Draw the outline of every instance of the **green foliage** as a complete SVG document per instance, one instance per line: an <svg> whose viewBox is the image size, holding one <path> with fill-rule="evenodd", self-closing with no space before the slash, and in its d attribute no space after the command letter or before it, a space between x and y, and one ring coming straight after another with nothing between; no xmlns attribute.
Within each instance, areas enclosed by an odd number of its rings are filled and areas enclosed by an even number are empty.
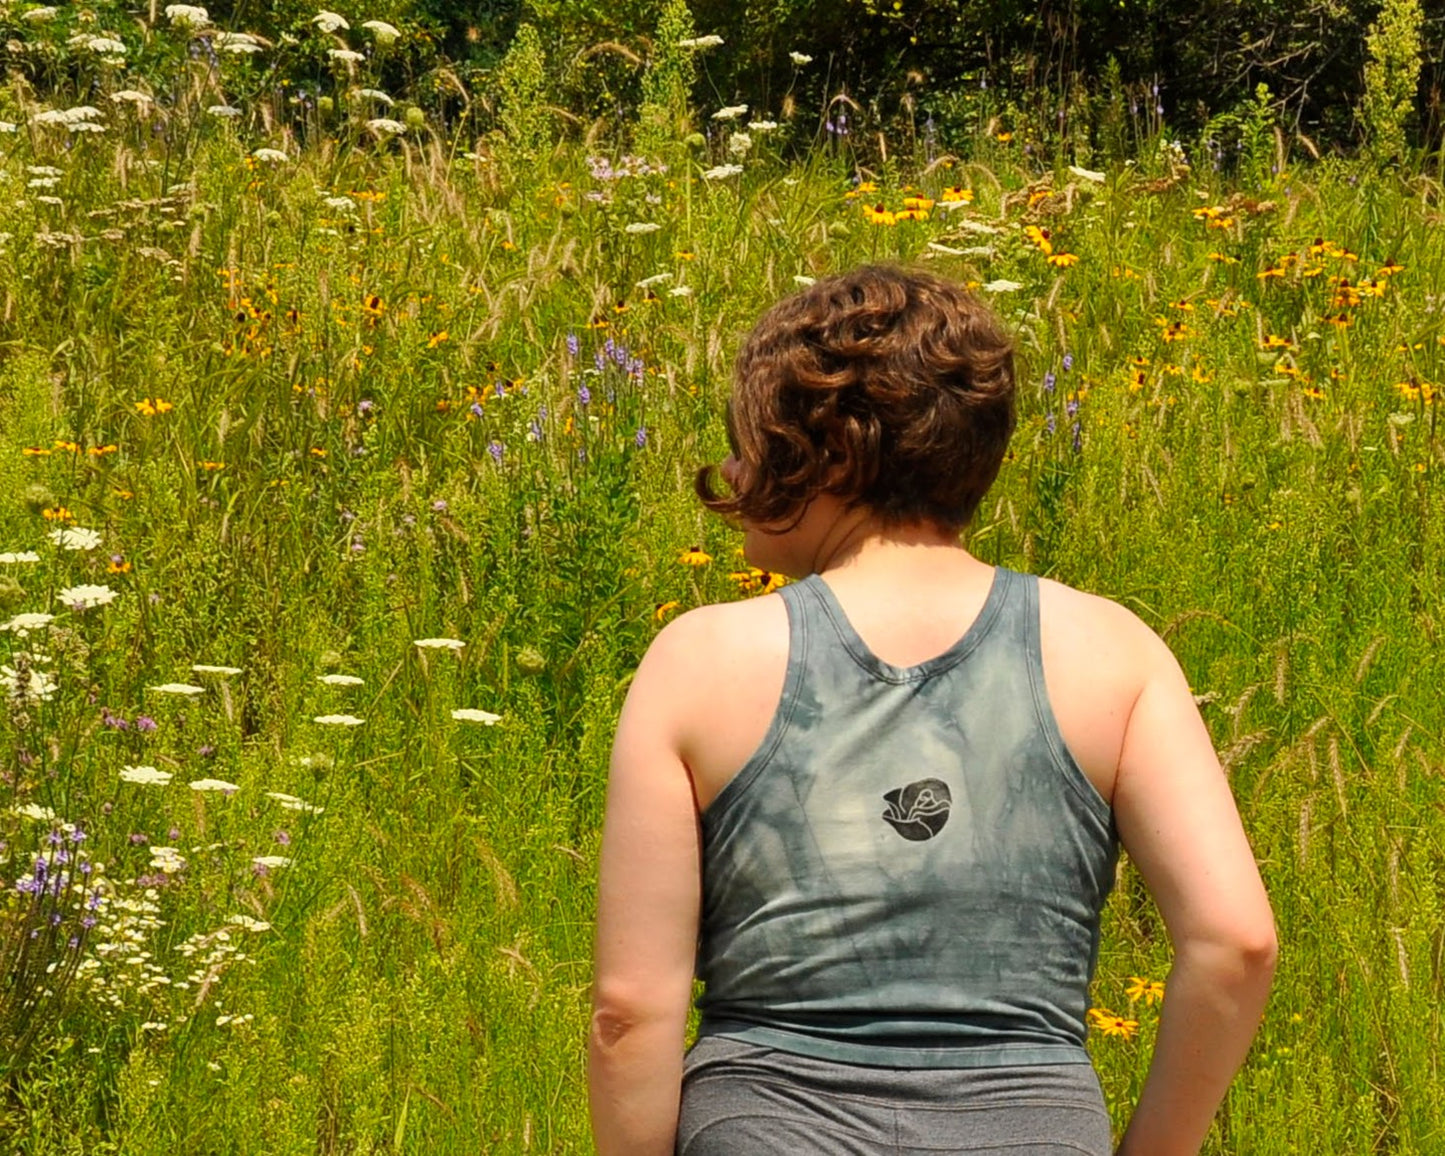
<svg viewBox="0 0 1445 1156"><path fill-rule="evenodd" d="M635 132L638 150L645 155L660 155L665 151L675 153L677 143L690 132L692 93L696 80L695 49L681 46L681 42L692 39L695 33L688 0L665 0L653 42L652 50L642 81L642 100L639 108Z"/></svg>
<svg viewBox="0 0 1445 1156"><path fill-rule="evenodd" d="M1367 37L1368 57L1364 70L1364 91L1360 115L1371 157L1382 164L1404 159L1407 154L1406 126L1414 117L1420 75L1423 14L1419 0L1384 0L1377 23L1371 23Z"/></svg>
<svg viewBox="0 0 1445 1156"><path fill-rule="evenodd" d="M509 141L524 156L532 155L547 145L549 133L546 105L547 81L547 62L537 30L532 24L523 24L497 71L496 83L501 104L500 119Z"/></svg>

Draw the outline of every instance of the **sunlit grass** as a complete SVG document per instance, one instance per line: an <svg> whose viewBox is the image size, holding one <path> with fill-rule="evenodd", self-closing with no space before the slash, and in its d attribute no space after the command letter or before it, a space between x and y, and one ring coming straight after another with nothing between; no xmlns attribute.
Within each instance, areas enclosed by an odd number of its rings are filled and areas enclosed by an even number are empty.
<svg viewBox="0 0 1445 1156"><path fill-rule="evenodd" d="M389 135L263 155L207 123L184 152L165 154L141 133L0 136L0 544L9 691L0 799L5 819L11 884L69 821L108 881L88 929L63 1015L10 1086L2 1131L23 1151L576 1151L586 1148L582 1072L594 862L606 757L625 681L660 620L690 605L769 589L689 495L692 470L722 453L721 410L735 344L767 304L805 280L868 260L915 260L980 287L1020 336L1021 418L1010 459L970 538L980 556L1111 595L1155 624L1180 655L1218 742L1274 898L1285 946L1261 1038L1222 1115L1211 1152L1434 1152L1441 1142L1441 601L1441 243L1428 195L1341 169L1298 170L1238 194L1185 175L1032 173L1007 161L906 166L855 188L847 155L822 151L794 167L749 156L738 173L709 176L724 155L593 163L576 147L527 163ZM1169 953L1157 916L1127 865L1108 910L1093 1050L1119 1119L1142 1080Z"/></svg>

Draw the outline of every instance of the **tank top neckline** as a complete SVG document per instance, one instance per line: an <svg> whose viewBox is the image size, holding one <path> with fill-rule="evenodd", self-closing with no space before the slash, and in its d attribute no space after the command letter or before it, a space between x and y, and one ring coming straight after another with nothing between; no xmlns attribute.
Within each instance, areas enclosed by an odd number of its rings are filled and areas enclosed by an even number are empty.
<svg viewBox="0 0 1445 1156"><path fill-rule="evenodd" d="M1004 566L995 566L988 593L980 611L962 635L944 651L919 663L904 667L889 663L878 657L856 631L835 594L821 574L812 573L801 583L812 590L851 657L862 669L887 682L902 683L921 680L955 666L967 656L988 632L1007 598L1010 573Z"/></svg>

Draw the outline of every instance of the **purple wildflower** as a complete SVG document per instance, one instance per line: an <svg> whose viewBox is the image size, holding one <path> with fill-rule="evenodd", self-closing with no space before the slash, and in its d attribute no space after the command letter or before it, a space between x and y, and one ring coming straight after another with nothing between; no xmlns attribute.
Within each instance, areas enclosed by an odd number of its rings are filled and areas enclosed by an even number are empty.
<svg viewBox="0 0 1445 1156"><path fill-rule="evenodd" d="M363 415L369 414L375 409L375 404L372 399L366 398L358 402L357 408L358 414Z"/></svg>
<svg viewBox="0 0 1445 1156"><path fill-rule="evenodd" d="M585 384L579 388L577 395L579 403L584 407L589 406L591 399L591 391Z"/></svg>
<svg viewBox="0 0 1445 1156"><path fill-rule="evenodd" d="M1076 416L1079 408L1079 403L1077 399L1070 398L1066 403L1066 413L1068 417L1072 418Z"/></svg>
<svg viewBox="0 0 1445 1156"><path fill-rule="evenodd" d="M479 402L473 402L468 411L474 416L479 417L483 416L483 408Z"/></svg>
<svg viewBox="0 0 1445 1156"><path fill-rule="evenodd" d="M487 450L495 462L500 463L503 457L504 447L501 443L494 441L488 444Z"/></svg>
<svg viewBox="0 0 1445 1156"><path fill-rule="evenodd" d="M1052 412L1046 416L1046 430L1049 435L1054 434L1056 430L1056 417Z"/></svg>
<svg viewBox="0 0 1445 1156"><path fill-rule="evenodd" d="M275 832L274 837L276 843L285 846L290 845L291 841L291 837L287 831L283 829Z"/></svg>
<svg viewBox="0 0 1445 1156"><path fill-rule="evenodd" d="M1072 448L1075 453L1080 452L1082 448L1081 429L1081 425L1078 421L1074 421L1072 428Z"/></svg>
<svg viewBox="0 0 1445 1156"><path fill-rule="evenodd" d="M135 728L139 731L147 733L155 731L158 727L157 722L149 716L142 715L137 717L134 723Z"/></svg>
<svg viewBox="0 0 1445 1156"><path fill-rule="evenodd" d="M1053 372L1047 372L1043 380L1043 388L1046 393L1052 393L1055 387L1056 378Z"/></svg>
<svg viewBox="0 0 1445 1156"><path fill-rule="evenodd" d="M1070 353L1066 353L1063 358L1062 363L1064 372L1069 372L1072 368L1074 361L1073 355Z"/></svg>
<svg viewBox="0 0 1445 1156"><path fill-rule="evenodd" d="M448 511L448 503L443 499L436 499L431 504L431 509L433 512L444 513Z"/></svg>
<svg viewBox="0 0 1445 1156"><path fill-rule="evenodd" d="M646 426L638 426L634 439L635 446L640 449L646 447L648 436Z"/></svg>
<svg viewBox="0 0 1445 1156"><path fill-rule="evenodd" d="M607 357L603 351L599 350L594 353L594 364L596 369L599 373L605 370L607 363Z"/></svg>
<svg viewBox="0 0 1445 1156"><path fill-rule="evenodd" d="M575 357L579 354L580 343L575 333L568 333L566 340L566 347L570 356Z"/></svg>

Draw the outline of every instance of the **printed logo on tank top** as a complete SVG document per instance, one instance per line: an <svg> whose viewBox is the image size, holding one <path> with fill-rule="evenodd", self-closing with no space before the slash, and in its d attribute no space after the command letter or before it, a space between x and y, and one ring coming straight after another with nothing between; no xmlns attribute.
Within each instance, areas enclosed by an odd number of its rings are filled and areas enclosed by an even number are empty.
<svg viewBox="0 0 1445 1156"><path fill-rule="evenodd" d="M951 808L951 793L946 783L937 779L929 778L889 791L883 797L889 808L881 816L901 836L910 841L925 841L937 835L946 824Z"/></svg>

